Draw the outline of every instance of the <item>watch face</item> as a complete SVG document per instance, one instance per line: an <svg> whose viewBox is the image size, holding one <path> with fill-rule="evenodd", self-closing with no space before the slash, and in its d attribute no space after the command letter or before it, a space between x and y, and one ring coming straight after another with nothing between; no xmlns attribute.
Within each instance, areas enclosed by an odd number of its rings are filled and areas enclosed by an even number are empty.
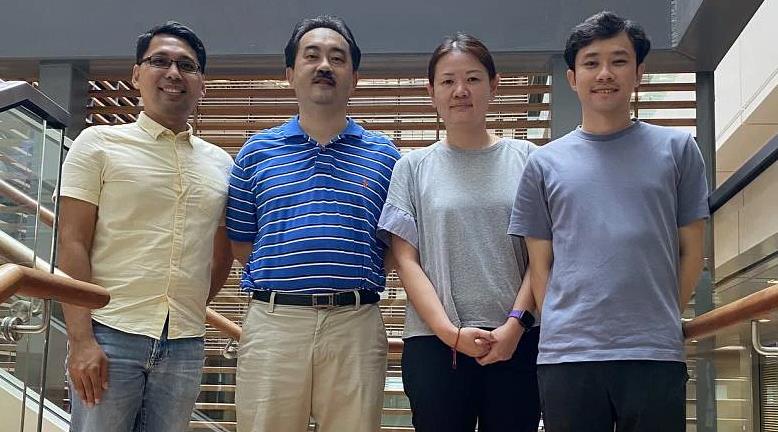
<svg viewBox="0 0 778 432"><path fill-rule="evenodd" d="M535 322L535 318L529 311L523 310L512 310L508 317L512 317L516 318L525 330L529 330L533 326Z"/></svg>

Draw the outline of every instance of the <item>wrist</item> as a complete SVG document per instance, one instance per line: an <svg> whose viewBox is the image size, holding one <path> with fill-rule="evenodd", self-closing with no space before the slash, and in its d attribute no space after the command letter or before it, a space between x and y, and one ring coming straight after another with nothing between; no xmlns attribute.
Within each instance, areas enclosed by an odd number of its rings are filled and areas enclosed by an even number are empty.
<svg viewBox="0 0 778 432"><path fill-rule="evenodd" d="M93 345L97 345L97 342L93 335L81 335L75 336L68 337L68 344L73 347L85 347Z"/></svg>
<svg viewBox="0 0 778 432"><path fill-rule="evenodd" d="M525 331L524 327L521 324L518 319L509 316L506 320L505 324L504 325L507 329L514 330L521 332Z"/></svg>
<svg viewBox="0 0 778 432"><path fill-rule="evenodd" d="M448 322L447 325L443 325L434 330L435 333L441 341L449 347L454 347L460 329L452 324L453 323Z"/></svg>
<svg viewBox="0 0 778 432"><path fill-rule="evenodd" d="M515 321L525 332L530 330L535 323L535 318L530 311L526 310L518 309L514 309L508 314L507 321Z"/></svg>

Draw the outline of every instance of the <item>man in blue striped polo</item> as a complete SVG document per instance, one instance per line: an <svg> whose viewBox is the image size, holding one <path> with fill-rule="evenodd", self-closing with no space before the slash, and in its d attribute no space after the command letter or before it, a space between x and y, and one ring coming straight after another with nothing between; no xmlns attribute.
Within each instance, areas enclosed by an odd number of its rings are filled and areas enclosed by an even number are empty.
<svg viewBox="0 0 778 432"><path fill-rule="evenodd" d="M360 51L348 26L338 17L323 16L298 22L286 47L286 77L295 91L300 114L281 125L261 132L250 138L237 155L231 178L226 222L234 253L246 265L240 286L254 297L244 323L238 362L236 399L238 431L306 432L312 416L320 432L379 431L384 386L387 340L377 301L385 285L384 262L385 246L376 238L376 227L384 202L393 167L400 154L387 137L365 130L346 116L347 103L357 84Z"/></svg>

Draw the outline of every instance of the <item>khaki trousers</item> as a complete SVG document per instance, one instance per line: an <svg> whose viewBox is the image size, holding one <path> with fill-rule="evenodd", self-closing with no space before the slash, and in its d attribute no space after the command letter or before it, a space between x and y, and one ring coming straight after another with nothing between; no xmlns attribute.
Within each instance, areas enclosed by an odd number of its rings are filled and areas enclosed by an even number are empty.
<svg viewBox="0 0 778 432"><path fill-rule="evenodd" d="M383 322L378 305L345 306L328 309L271 304L253 300L244 323L238 356L236 399L238 432L306 432L311 416L317 425L317 432L371 432L380 430L386 367L387 341Z"/></svg>

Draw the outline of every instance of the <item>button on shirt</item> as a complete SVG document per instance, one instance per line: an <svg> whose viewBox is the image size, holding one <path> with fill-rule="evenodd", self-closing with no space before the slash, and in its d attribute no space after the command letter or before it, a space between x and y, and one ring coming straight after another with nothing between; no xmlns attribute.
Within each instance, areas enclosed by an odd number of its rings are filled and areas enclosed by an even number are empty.
<svg viewBox="0 0 778 432"><path fill-rule="evenodd" d="M376 227L386 196L393 167L401 154L386 136L365 130L350 119L342 132L326 145L319 145L303 131L296 116L281 126L260 132L249 139L237 156L231 175L226 225L231 240L254 243L241 283L244 290L266 290L312 294L361 289L381 291L385 284L383 261L385 246L376 238Z"/></svg>
<svg viewBox="0 0 778 432"><path fill-rule="evenodd" d="M231 158L225 151L192 135L192 129L176 134L141 112L136 123L112 126L94 126L83 131L73 143L63 165L61 195L85 201L98 206L97 217L91 254L92 282L109 289L111 299L108 305L91 313L94 320L124 332L159 338L169 314L168 337L172 339L205 335L205 306L210 286L210 268L214 233L223 220Z"/></svg>

